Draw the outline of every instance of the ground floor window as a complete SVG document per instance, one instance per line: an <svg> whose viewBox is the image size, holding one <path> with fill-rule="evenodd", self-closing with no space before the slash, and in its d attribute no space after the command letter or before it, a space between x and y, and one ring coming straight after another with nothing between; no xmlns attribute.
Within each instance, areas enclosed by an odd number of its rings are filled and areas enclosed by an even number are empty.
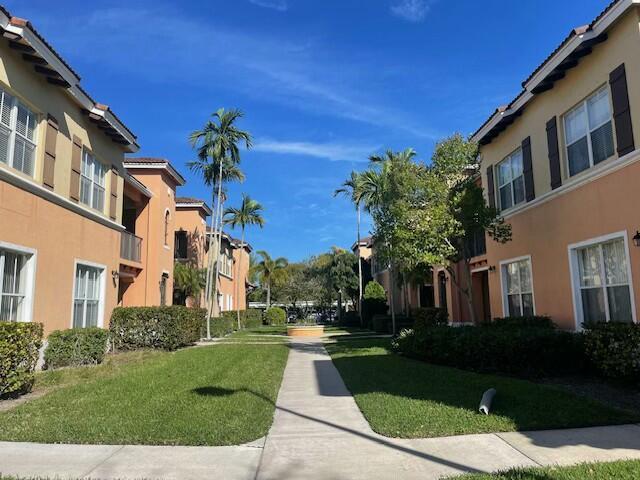
<svg viewBox="0 0 640 480"><path fill-rule="evenodd" d="M579 318L583 323L612 321L633 322L633 317L628 256L624 236L606 241L583 246L573 249L574 261L577 265L576 279L574 279Z"/></svg>
<svg viewBox="0 0 640 480"><path fill-rule="evenodd" d="M73 325L74 328L83 328L100 326L101 322L101 313L103 310L103 300L102 296L103 286L103 278L104 268L82 264L77 264L76 267L74 292Z"/></svg>
<svg viewBox="0 0 640 480"><path fill-rule="evenodd" d="M531 259L529 257L502 263L503 298L504 314L510 316L525 316L534 315L534 303L532 277Z"/></svg>
<svg viewBox="0 0 640 480"><path fill-rule="evenodd" d="M167 273L163 273L160 282L160 305L164 306L166 305L167 285L169 275Z"/></svg>
<svg viewBox="0 0 640 480"><path fill-rule="evenodd" d="M7 249L0 246L0 321L29 321L30 314L28 305L32 287L30 279L32 268L31 262L32 254L11 249Z"/></svg>

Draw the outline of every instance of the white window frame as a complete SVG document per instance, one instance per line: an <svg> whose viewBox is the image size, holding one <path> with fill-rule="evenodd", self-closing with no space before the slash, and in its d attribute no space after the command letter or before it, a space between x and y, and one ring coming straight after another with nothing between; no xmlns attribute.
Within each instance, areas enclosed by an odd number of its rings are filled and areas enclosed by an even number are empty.
<svg viewBox="0 0 640 480"><path fill-rule="evenodd" d="M99 212L104 213L106 205L106 180L108 167L97 159L93 152L84 147L83 146L81 160L79 194L80 203ZM83 179L87 179L90 183L89 190L89 203L87 203L82 200L82 187ZM104 170L103 186L95 181L95 168L96 164L100 165ZM97 188L102 190L102 209L97 208L94 204L94 194ZM91 157L92 161L90 177L85 176L83 166L87 157Z"/></svg>
<svg viewBox="0 0 640 480"><path fill-rule="evenodd" d="M37 148L38 144L38 129L40 121L40 115L18 98L14 93L10 93L4 86L0 85L0 92L12 97L9 125L8 126L0 122L0 128L6 128L9 132L6 162L0 159L0 162L19 172L32 178L35 178L36 165L38 154ZM16 140L16 136L19 136L21 140L25 141L33 147L33 170L31 173L25 172L23 170L15 168L14 163L14 156ZM33 140L29 139L17 131L17 114L19 106L27 110L29 115L35 117L35 125L33 131Z"/></svg>
<svg viewBox="0 0 640 480"><path fill-rule="evenodd" d="M614 240L623 239L627 263L627 273L629 282L630 298L632 318L633 323L638 323L636 313L635 290L634 290L627 230L625 230L593 238L569 245L568 252L571 280L575 328L576 331L582 331L582 325L584 317L581 294L578 259L577 252L579 249L604 243ZM607 317L609 316L608 307L608 300L605 293L605 301L607 305Z"/></svg>
<svg viewBox="0 0 640 480"><path fill-rule="evenodd" d="M523 148L519 147L513 151L499 162L496 165L495 181L497 186L498 203L500 207L500 211L507 211L526 202L526 189L524 175L524 159L522 149ZM522 173L517 177L512 177L508 183L500 184L500 165L506 162L512 162L513 160L518 154L522 163ZM511 185L511 195L512 205L506 208L502 204L502 199L500 191L501 188L508 185ZM523 184L523 199L517 203L515 201L515 196L514 181L522 176ZM513 175L513 169L510 163L510 168Z"/></svg>
<svg viewBox="0 0 640 480"><path fill-rule="evenodd" d="M615 138L615 127L613 119L613 111L611 93L607 85L604 85L597 89L580 102L574 106L562 115L562 123L564 142L564 153L566 160L566 172L568 178L575 177L593 168L596 164L594 163L592 141L592 133L611 121L612 131L613 153L610 157L601 161L598 165L603 163L615 156L616 149ZM568 144L567 137L566 119L569 114L582 107L584 109L586 121L587 141L589 161L589 167L580 172L573 174L570 173L569 157L569 147L580 141L584 136L570 144ZM609 119L599 124L592 129L589 124L589 120L588 101L602 92L606 90L609 108Z"/></svg>
<svg viewBox="0 0 640 480"><path fill-rule="evenodd" d="M106 293L106 278L107 266L102 264L97 263L80 259L75 259L74 261L71 297L71 303L70 328L74 328L74 310L75 306L76 276L78 265L100 269L101 271L99 279L100 283L99 288L99 303L98 312L97 327L102 328L104 327L104 317Z"/></svg>
<svg viewBox="0 0 640 480"><path fill-rule="evenodd" d="M522 256L500 261L499 265L500 267L500 276L502 295L502 307L503 317L509 317L508 299L507 278L505 271L508 264L519 262L528 261L530 269L531 279L531 290L533 309L533 315L537 315L534 283L533 266L531 254Z"/></svg>
<svg viewBox="0 0 640 480"><path fill-rule="evenodd" d="M26 277L25 280L25 295L18 322L29 322L33 321L34 296L35 288L37 257L37 250L35 249L3 241L0 241L0 250L11 251L28 257L24 268ZM2 289L2 275L3 269L0 267L0 292ZM0 260L0 266L3 267L1 258Z"/></svg>

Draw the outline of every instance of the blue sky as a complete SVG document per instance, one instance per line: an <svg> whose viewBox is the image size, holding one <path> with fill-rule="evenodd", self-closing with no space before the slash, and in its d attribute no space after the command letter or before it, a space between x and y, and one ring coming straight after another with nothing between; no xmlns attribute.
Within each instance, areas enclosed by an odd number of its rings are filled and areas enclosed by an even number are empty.
<svg viewBox="0 0 640 480"><path fill-rule="evenodd" d="M508 103L519 90L521 82L559 43L573 27L590 22L609 0L237 0L90 2L83 1L11 0L4 3L14 15L28 18L82 77L83 85L96 100L108 104L138 136L142 155L167 157L189 180L178 194L208 199L209 192L184 164L194 157L186 139L219 107L238 107L247 114L240 125L254 135L256 148L243 154L241 166L248 178L243 184L230 186L230 204L236 204L244 191L264 204L267 223L263 230L249 230L248 239L255 247L296 261L336 245L348 247L355 238L355 212L346 200L332 198L332 193L353 169L365 169L368 155L389 148L396 150L412 147L427 161L437 140L456 131L472 133L498 105ZM365 219L364 234L371 226Z"/></svg>

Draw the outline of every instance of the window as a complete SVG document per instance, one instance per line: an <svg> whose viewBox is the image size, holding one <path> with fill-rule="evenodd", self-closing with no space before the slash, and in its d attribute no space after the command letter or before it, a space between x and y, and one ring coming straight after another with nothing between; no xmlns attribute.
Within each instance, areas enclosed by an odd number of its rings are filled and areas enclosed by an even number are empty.
<svg viewBox="0 0 640 480"><path fill-rule="evenodd" d="M30 176L34 174L37 117L33 112L11 95L0 88L0 161Z"/></svg>
<svg viewBox="0 0 640 480"><path fill-rule="evenodd" d="M531 260L528 258L502 264L503 292L503 302L505 315L510 316L525 316L534 315L534 304L531 265Z"/></svg>
<svg viewBox="0 0 640 480"><path fill-rule="evenodd" d="M608 90L604 87L569 112L564 117L564 125L569 173L571 177L611 157L614 153L612 122Z"/></svg>
<svg viewBox="0 0 640 480"><path fill-rule="evenodd" d="M17 251L0 248L0 321L28 321L30 316L29 305L32 286L32 255Z"/></svg>
<svg viewBox="0 0 640 480"><path fill-rule="evenodd" d="M228 277L233 278L233 259L232 252L226 248L222 253L220 259L220 269L221 273Z"/></svg>
<svg viewBox="0 0 640 480"><path fill-rule="evenodd" d="M178 259L183 260L188 258L188 241L187 232L183 230L180 230L175 232L174 258Z"/></svg>
<svg viewBox="0 0 640 480"><path fill-rule="evenodd" d="M498 183L500 206L500 210L506 210L524 201L525 199L525 188L523 172L523 163L522 150L518 149L498 164Z"/></svg>
<svg viewBox="0 0 640 480"><path fill-rule="evenodd" d="M80 189L80 201L86 205L100 211L104 210L106 166L97 161L93 155L86 150L83 150L81 170Z"/></svg>
<svg viewBox="0 0 640 480"><path fill-rule="evenodd" d="M167 211L165 211L164 224L164 244L165 246L169 245L169 227L170 213L167 209Z"/></svg>
<svg viewBox="0 0 640 480"><path fill-rule="evenodd" d="M73 323L73 328L84 328L101 326L102 296L103 275L104 269L83 264L76 264L74 296Z"/></svg>
<svg viewBox="0 0 640 480"><path fill-rule="evenodd" d="M577 264L577 277L575 282L577 286L576 299L579 303L580 318L584 323L612 321L633 322L633 315L627 253L624 238L617 238L606 242L588 245L574 250L575 260Z"/></svg>

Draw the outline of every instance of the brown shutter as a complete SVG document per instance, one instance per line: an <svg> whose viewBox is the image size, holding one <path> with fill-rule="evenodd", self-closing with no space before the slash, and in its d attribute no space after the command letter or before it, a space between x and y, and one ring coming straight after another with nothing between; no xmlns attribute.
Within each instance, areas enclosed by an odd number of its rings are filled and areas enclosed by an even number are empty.
<svg viewBox="0 0 640 480"><path fill-rule="evenodd" d="M556 189L562 185L562 181L560 163L560 155L558 142L557 121L555 116L547 122L546 126L548 149L548 153L551 182L551 188Z"/></svg>
<svg viewBox="0 0 640 480"><path fill-rule="evenodd" d="M611 91L613 107L613 116L615 123L617 146L617 151L619 156L626 155L635 149L628 94L628 89L626 77L625 65L624 63L610 73L609 80Z"/></svg>
<svg viewBox="0 0 640 480"><path fill-rule="evenodd" d="M48 115L45 139L45 152L43 170L43 183L44 185L53 189L54 185L56 150L57 137L59 129L57 120L52 115Z"/></svg>
<svg viewBox="0 0 640 480"><path fill-rule="evenodd" d="M495 190L494 181L493 166L491 165L486 168L487 182L487 190L489 205L492 208L496 208Z"/></svg>
<svg viewBox="0 0 640 480"><path fill-rule="evenodd" d="M79 201L80 183L81 159L82 153L82 140L74 134L73 139L71 161L70 191L70 198L76 201Z"/></svg>
<svg viewBox="0 0 640 480"><path fill-rule="evenodd" d="M533 171L532 162L531 140L529 136L521 142L523 161L523 173L525 185L525 193L526 201L529 202L535 198L535 192Z"/></svg>
<svg viewBox="0 0 640 480"><path fill-rule="evenodd" d="M117 200L118 196L117 192L118 180L118 175L115 169L111 169L110 192L110 206L109 210L111 219L115 220L117 216L116 214L117 210Z"/></svg>

